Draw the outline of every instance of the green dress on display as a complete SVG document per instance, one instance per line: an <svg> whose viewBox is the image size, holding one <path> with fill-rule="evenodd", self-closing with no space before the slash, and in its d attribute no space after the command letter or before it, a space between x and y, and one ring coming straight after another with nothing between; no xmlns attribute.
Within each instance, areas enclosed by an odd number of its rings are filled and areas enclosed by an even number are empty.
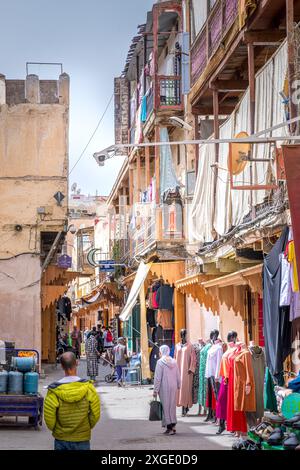
<svg viewBox="0 0 300 470"><path fill-rule="evenodd" d="M268 368L266 368L265 378L264 399L264 406L265 410L268 410L272 412L278 412L277 402L275 393L274 388L274 384L273 379L270 372Z"/></svg>
<svg viewBox="0 0 300 470"><path fill-rule="evenodd" d="M211 343L209 343L203 347L200 352L199 374L199 382L198 401L199 405L200 405L204 407L206 406L206 397L207 379L205 379L205 374L206 366L208 351L211 347Z"/></svg>

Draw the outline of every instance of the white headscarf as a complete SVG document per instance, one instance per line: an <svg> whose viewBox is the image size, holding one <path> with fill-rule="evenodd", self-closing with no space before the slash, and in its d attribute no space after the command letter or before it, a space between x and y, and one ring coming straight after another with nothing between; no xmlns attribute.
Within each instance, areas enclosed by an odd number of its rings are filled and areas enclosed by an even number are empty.
<svg viewBox="0 0 300 470"><path fill-rule="evenodd" d="M159 349L162 357L170 356L170 350L169 346L165 345L161 345Z"/></svg>

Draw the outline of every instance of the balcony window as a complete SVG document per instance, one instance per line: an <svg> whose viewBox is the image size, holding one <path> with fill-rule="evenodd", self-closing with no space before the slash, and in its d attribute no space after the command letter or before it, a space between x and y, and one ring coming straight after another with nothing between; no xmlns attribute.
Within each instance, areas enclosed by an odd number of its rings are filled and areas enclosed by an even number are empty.
<svg viewBox="0 0 300 470"><path fill-rule="evenodd" d="M181 104L181 82L179 78L174 79L172 78L162 78L160 81L160 105L165 106L177 106Z"/></svg>

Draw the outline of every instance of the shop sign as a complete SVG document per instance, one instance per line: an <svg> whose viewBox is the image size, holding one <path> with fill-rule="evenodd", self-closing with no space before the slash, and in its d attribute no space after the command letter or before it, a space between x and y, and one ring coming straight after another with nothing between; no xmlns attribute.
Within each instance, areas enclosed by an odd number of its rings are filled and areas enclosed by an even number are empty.
<svg viewBox="0 0 300 470"><path fill-rule="evenodd" d="M68 269L72 267L72 257L69 256L65 254L63 255L61 255L58 259L58 263L57 261L58 267L65 269Z"/></svg>
<svg viewBox="0 0 300 470"><path fill-rule="evenodd" d="M293 417L296 413L300 412L300 394L298 393L292 393L285 398L282 405L282 413L286 419L289 419Z"/></svg>

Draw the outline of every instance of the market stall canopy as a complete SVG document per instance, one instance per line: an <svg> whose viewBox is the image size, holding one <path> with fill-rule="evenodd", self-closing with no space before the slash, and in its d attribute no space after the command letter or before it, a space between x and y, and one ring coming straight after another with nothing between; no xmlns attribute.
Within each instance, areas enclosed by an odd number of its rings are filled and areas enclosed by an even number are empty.
<svg viewBox="0 0 300 470"><path fill-rule="evenodd" d="M120 321L127 321L132 313L132 310L139 295L141 289L147 277L151 267L152 263L145 264L144 262L141 262L138 269L131 289L125 306L120 316Z"/></svg>

